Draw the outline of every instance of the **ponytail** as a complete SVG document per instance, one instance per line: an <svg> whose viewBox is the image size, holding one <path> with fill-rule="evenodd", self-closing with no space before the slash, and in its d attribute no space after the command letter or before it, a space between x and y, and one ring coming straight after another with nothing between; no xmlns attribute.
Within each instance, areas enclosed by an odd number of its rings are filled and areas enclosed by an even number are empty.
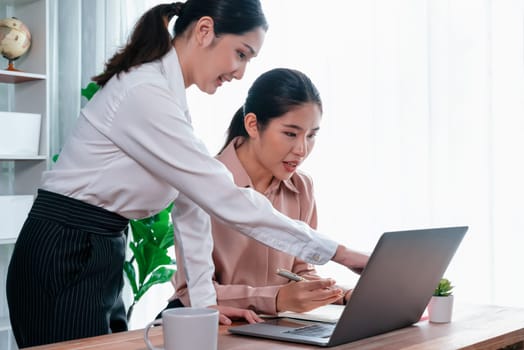
<svg viewBox="0 0 524 350"><path fill-rule="evenodd" d="M174 16L178 17L174 24L174 34L179 35L185 32L196 21L205 16L209 16L213 19L215 35L226 34L242 34L259 27L267 31L267 23L261 7L260 0L188 0L184 2L176 2L169 4L162 4L154 7L142 15L135 27L127 45L114 55L106 64L105 71L101 74L91 79L102 87L115 75L128 71L133 67L160 59L172 49L172 38L168 29L168 24Z"/></svg>
<svg viewBox="0 0 524 350"><path fill-rule="evenodd" d="M244 116L249 113L256 114L257 126L260 132L264 131L272 120L278 118L294 109L307 103L313 103L317 105L322 113L322 102L318 90L311 80L303 73L297 70L282 68L276 68L262 74L257 78L249 89L244 105L235 113L228 129L226 141L220 152L222 152L233 139L238 136L249 137L244 125Z"/></svg>
<svg viewBox="0 0 524 350"><path fill-rule="evenodd" d="M162 4L154 7L144 13L135 26L131 37L126 46L119 51L107 62L103 73L91 79L102 87L115 75L128 71L133 67L159 59L172 49L172 38L168 29L168 24L174 16L178 17L174 25L174 32L181 35L195 21L204 16L209 16L213 18L215 24L214 29L216 36L224 33L241 34L249 31L259 26L267 31L267 23L261 7L260 0L188 0L184 2L174 2L170 4Z"/></svg>
<svg viewBox="0 0 524 350"><path fill-rule="evenodd" d="M244 105L237 110L232 119L228 128L227 135L225 143L219 153L220 155L224 150L233 139L239 136L248 137L247 131L244 125L244 118L245 116L244 111Z"/></svg>
<svg viewBox="0 0 524 350"><path fill-rule="evenodd" d="M128 71L133 67L159 59L169 52L172 46L172 39L167 25L174 16L180 16L184 8L184 3L178 2L170 4L164 4L156 6L144 13L137 23L129 40L126 46L114 55L106 64L105 71L101 74L91 79L99 85L103 86L115 75Z"/></svg>

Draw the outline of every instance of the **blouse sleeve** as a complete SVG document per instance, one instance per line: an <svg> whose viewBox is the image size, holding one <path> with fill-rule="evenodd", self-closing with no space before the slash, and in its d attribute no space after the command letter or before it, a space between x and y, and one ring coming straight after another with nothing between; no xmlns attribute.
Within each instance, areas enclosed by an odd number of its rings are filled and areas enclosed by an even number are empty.
<svg viewBox="0 0 524 350"><path fill-rule="evenodd" d="M314 196L314 192L313 183L310 177L304 174L301 177L304 188L301 192L302 196L307 196L308 200L303 203L308 205L304 205L302 217L303 221L307 223L312 229L317 229L318 221L316 201ZM316 279L320 278L318 275L314 265L306 262L298 258L295 258L293 267L292 271L295 273L308 279Z"/></svg>
<svg viewBox="0 0 524 350"><path fill-rule="evenodd" d="M173 223L176 251L177 249L177 269L183 269L185 280L185 291L189 300L185 302L194 307L203 307L217 304L216 299L216 292L211 282L214 274L214 265L212 260L213 242L212 236L206 233L211 231L209 215L187 197L181 193L174 202L173 213Z"/></svg>
<svg viewBox="0 0 524 350"><path fill-rule="evenodd" d="M222 285L215 282L218 304L223 305L247 309L250 309L258 313L272 315L276 315L276 297L279 291L280 285L274 285L255 287L247 285L234 285L232 284Z"/></svg>
<svg viewBox="0 0 524 350"><path fill-rule="evenodd" d="M224 165L210 155L202 142L195 137L192 127L182 109L174 103L167 89L157 86L143 84L130 89L115 115L108 137L129 156L152 174L166 181L207 213L211 214L232 228L271 247L298 257L310 263L323 264L330 260L336 251L337 243L325 236L316 232L303 222L292 220L275 210L266 198L252 189L239 188L233 183L231 175ZM209 251L203 251L200 246L183 244L183 258L188 266L189 257L202 254L211 255ZM204 241L208 242L211 238L210 230L206 229L196 234ZM180 230L179 239L187 233ZM200 214L194 216L197 221L202 219ZM195 281L193 274L187 279ZM192 272L205 276L203 272Z"/></svg>

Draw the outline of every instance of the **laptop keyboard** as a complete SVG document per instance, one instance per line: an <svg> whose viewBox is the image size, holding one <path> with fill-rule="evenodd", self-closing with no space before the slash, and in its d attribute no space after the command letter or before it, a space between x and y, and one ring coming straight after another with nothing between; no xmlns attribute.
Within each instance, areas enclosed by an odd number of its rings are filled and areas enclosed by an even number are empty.
<svg viewBox="0 0 524 350"><path fill-rule="evenodd" d="M314 324L310 325L283 332L296 335L308 336L313 337L326 338L330 337L334 329L334 325L326 324Z"/></svg>

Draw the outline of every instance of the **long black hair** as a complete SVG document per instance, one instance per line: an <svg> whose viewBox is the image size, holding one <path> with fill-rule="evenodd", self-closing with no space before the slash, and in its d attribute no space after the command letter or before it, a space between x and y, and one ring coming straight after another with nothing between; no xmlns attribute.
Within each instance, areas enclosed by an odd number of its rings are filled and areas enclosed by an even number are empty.
<svg viewBox="0 0 524 350"><path fill-rule="evenodd" d="M267 30L268 26L259 0L188 0L184 3L180 2L157 5L149 10L138 20L127 44L112 57L107 62L103 73L92 78L98 85L103 86L114 76L127 71L134 66L153 61L164 56L172 48L172 37L167 28L167 24L174 16L178 16L175 22L173 35L184 33L189 26L194 22L205 16L213 18L215 35L226 34L234 34L241 35L259 27Z"/></svg>
<svg viewBox="0 0 524 350"><path fill-rule="evenodd" d="M319 92L311 80L303 73L297 70L282 68L277 68L266 72L257 78L249 90L244 105L237 110L230 123L227 134L226 141L220 152L222 152L233 139L238 136L249 137L244 125L244 116L249 113L254 113L257 118L257 125L260 131L264 130L272 119L277 118L298 107L307 103L313 103L317 104L322 112L322 104Z"/></svg>

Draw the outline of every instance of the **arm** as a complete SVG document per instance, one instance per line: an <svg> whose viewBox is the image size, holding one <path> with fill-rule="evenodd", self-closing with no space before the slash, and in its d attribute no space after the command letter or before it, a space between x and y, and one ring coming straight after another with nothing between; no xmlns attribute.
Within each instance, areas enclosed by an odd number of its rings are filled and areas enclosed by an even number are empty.
<svg viewBox="0 0 524 350"><path fill-rule="evenodd" d="M312 228L316 230L318 227L318 219L316 202L314 194L314 187L313 182L310 176L300 172L300 175L295 176L296 181L295 185L299 187L300 219L308 224ZM317 273L313 265L295 257L291 271L309 280L314 280L322 278Z"/></svg>
<svg viewBox="0 0 524 350"><path fill-rule="evenodd" d="M248 285L234 284L221 285L215 281L215 288L216 288L218 304L221 305L230 306L245 309L251 309L258 313L273 315L277 313L275 302L276 296L281 286L277 285L254 287Z"/></svg>
<svg viewBox="0 0 524 350"><path fill-rule="evenodd" d="M354 272L358 274L362 272L366 265L369 259L369 255L358 251L352 250L340 244L337 248L335 255L332 260L342 265L347 267Z"/></svg>
<svg viewBox="0 0 524 350"><path fill-rule="evenodd" d="M250 189L242 189L235 186L228 171L221 163L210 156L202 142L196 138L184 112L174 103L168 91L159 87L150 87L146 89L135 88L130 90L128 96L121 104L117 113L109 136L121 149L155 176L165 180L208 213L213 215L235 229L276 249L295 255L309 262L319 264L327 262L334 255L337 244L326 236L316 233L304 223L292 220L275 210L266 198Z"/></svg>
<svg viewBox="0 0 524 350"><path fill-rule="evenodd" d="M249 189L241 189L235 186L228 171L221 163L210 156L205 147L194 135L186 114L173 102L169 90L150 86L146 89L132 88L119 108L112 127L107 136L115 142L121 149L155 176L163 179L208 213L213 215L234 229L271 247L299 257L310 263L321 264L331 260L338 245L334 241L314 231L305 223L293 220L273 209L271 203L263 196ZM183 259L203 253L192 245L183 244ZM205 272L192 271L198 276L204 276ZM202 238L210 232L200 232ZM187 276L196 281L199 277ZM186 234L180 230L180 235Z"/></svg>
<svg viewBox="0 0 524 350"><path fill-rule="evenodd" d="M304 312L309 311L315 308L342 300L341 295L342 291L334 286L335 282L331 279L324 279L318 276L314 266L296 257L293 262L293 267L291 271L300 276L306 278L307 282L290 282L281 286L276 301L278 311L285 311ZM313 228L317 229L317 210L313 187L312 179L305 173L300 176L295 177L295 185L299 185L300 211L301 219L306 222Z"/></svg>
<svg viewBox="0 0 524 350"><path fill-rule="evenodd" d="M208 282L212 279L214 272L214 267L211 255L213 248L213 241L211 235L202 233L210 232L210 218L204 211L188 198L184 195L180 194L175 201L172 214L172 218L174 230L177 263L178 269L183 269L183 277L187 291L189 300L186 299L184 303L196 307L208 306L216 304L216 294L212 284Z"/></svg>

